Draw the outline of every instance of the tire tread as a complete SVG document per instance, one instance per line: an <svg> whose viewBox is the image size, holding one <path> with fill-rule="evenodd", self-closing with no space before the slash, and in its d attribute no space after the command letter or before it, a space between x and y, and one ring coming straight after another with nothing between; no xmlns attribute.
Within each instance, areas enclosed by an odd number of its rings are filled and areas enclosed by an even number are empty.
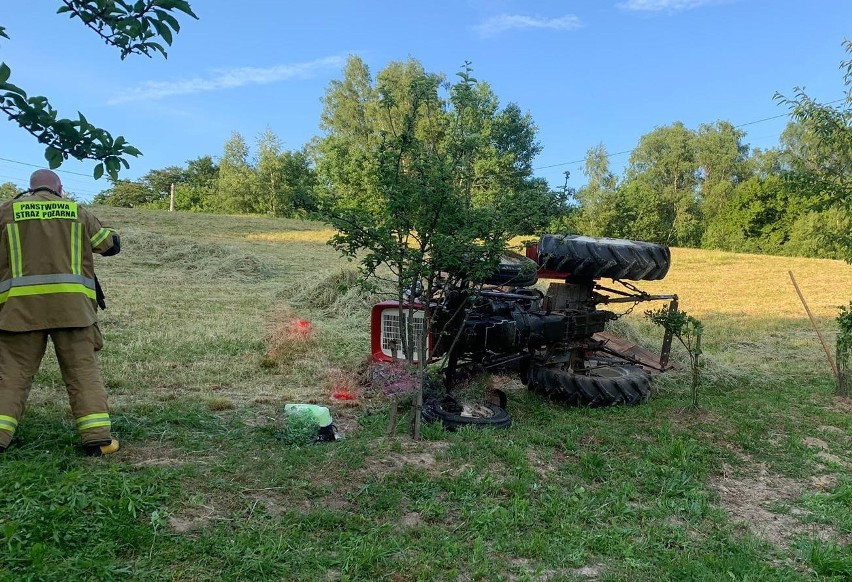
<svg viewBox="0 0 852 582"><path fill-rule="evenodd" d="M603 277L628 280L658 280L664 278L670 267L671 259L670 248L653 243L615 239L583 237L572 235L543 235L540 239L538 249L538 265L547 270L574 276L594 278Z"/></svg>

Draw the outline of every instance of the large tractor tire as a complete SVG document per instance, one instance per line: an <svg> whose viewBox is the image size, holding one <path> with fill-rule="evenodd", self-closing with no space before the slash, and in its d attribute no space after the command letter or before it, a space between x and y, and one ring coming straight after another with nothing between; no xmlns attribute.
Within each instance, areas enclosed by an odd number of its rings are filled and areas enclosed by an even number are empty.
<svg viewBox="0 0 852 582"><path fill-rule="evenodd" d="M508 252L502 256L497 271L482 282L488 285L492 285L518 287L526 287L534 285L537 281L537 267L536 262L518 253Z"/></svg>
<svg viewBox="0 0 852 582"><path fill-rule="evenodd" d="M534 368L528 371L528 387L536 393L566 401L574 405L592 406L637 405L647 400L650 396L650 376L639 367L630 365L612 365L591 370L589 375L553 368Z"/></svg>
<svg viewBox="0 0 852 582"><path fill-rule="evenodd" d="M664 278L670 268L671 258L669 247L658 244L620 239L596 238L573 235L542 235L538 247L538 263L543 269L581 278L596 278L603 277L626 280L658 280Z"/></svg>

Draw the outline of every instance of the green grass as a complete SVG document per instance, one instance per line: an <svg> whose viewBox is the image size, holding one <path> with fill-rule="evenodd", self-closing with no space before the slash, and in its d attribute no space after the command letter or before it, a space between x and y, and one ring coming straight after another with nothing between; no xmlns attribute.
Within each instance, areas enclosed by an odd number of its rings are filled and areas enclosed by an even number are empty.
<svg viewBox="0 0 852 582"><path fill-rule="evenodd" d="M99 215L124 233L123 253L96 263L110 303L100 322L107 342L101 358L122 451L109 459L88 459L79 454L56 360L49 356L38 377L15 444L0 459L0 580L845 580L852 577L852 454L852 404L832 396L833 384L806 319L776 300L736 313L741 288L725 291L713 282L718 267L734 280L740 260L750 280L762 280L753 257L715 253L703 264L697 251L677 252L671 275L656 287L684 295L682 307L705 321L707 360L700 410L690 410L686 372L659 377L654 399L636 408L596 409L567 408L527 393L514 379L498 379L507 390L514 423L509 431L446 431L427 425L420 443L407 439L405 421L387 438L388 405L377 398L362 398L356 407L341 407L328 399L335 378L353 377L368 351L370 296L351 287L350 267L325 245L323 226L299 221L102 209ZM346 438L335 443L315 444L282 414L284 403L313 401L329 405ZM851 268L838 262L797 262L796 275L817 306L845 303L819 290L842 294ZM315 331L309 347L278 366L265 355L288 317L311 319ZM637 313L620 330L654 347L658 334ZM830 335L830 309L814 308ZM689 267L679 271L679 255Z"/></svg>

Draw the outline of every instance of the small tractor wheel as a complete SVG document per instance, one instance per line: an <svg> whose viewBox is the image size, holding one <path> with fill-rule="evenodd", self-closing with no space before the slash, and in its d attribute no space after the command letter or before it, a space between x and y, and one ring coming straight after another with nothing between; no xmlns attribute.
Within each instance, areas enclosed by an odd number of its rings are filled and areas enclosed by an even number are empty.
<svg viewBox="0 0 852 582"><path fill-rule="evenodd" d="M528 258L517 253L507 252L501 258L497 271L485 279L483 282L488 285L493 285L517 287L528 287L534 285L537 281L537 266L535 262Z"/></svg>
<svg viewBox="0 0 852 582"><path fill-rule="evenodd" d="M449 403L445 400L436 400L424 404L420 417L426 422L441 422L447 430L454 430L466 426L474 426L480 428L507 428L511 426L511 418L508 412L495 404L488 402L472 406L460 406L454 403Z"/></svg>
<svg viewBox="0 0 852 582"><path fill-rule="evenodd" d="M591 370L588 375L555 368L534 368L530 370L528 387L533 391L546 396L560 399L576 405L591 406L638 405L650 398L650 376L638 366L626 365L610 365Z"/></svg>
<svg viewBox="0 0 852 582"><path fill-rule="evenodd" d="M658 244L620 239L596 238L572 235L542 235L538 247L538 262L541 267L547 270L583 278L594 278L603 277L628 280L656 280L663 279L670 268L671 256L669 248Z"/></svg>

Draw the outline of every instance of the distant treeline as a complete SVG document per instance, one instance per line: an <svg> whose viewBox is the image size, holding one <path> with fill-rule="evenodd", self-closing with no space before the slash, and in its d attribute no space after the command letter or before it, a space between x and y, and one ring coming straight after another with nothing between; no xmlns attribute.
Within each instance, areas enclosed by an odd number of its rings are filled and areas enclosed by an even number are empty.
<svg viewBox="0 0 852 582"><path fill-rule="evenodd" d="M588 184L576 190L566 186L553 199L562 201L554 211L550 231L651 241L674 246L843 259L843 238L850 236L850 217L832 194L824 178L826 159L834 159L838 171L850 177L852 166L849 151L826 155L820 136L810 129L807 121L792 121L783 133L778 149L753 150L745 143L746 133L725 120L689 129L680 122L657 128L642 137L631 155L623 176L613 174L606 149L602 144L588 150L584 171ZM221 157L204 156L178 166L149 171L140 181L118 180L95 197L94 203L128 207L168 208L170 187L174 185L176 210L239 214L247 213L286 217L308 217L321 188L330 189L334 177L322 181L316 172L310 146L298 151L283 151L279 137L267 130L257 141L253 159L245 139L237 132L226 142Z"/></svg>
<svg viewBox="0 0 852 582"><path fill-rule="evenodd" d="M744 142L745 133L724 120L692 130L680 123L658 128L643 136L632 153L623 177L611 173L607 152L602 145L588 151L584 171L589 183L572 194L576 204L560 224L564 230L591 235L645 240L675 246L746 252L831 258L847 258L850 217L845 205L852 172L852 152L825 139L806 121L789 123L781 137L779 148L752 151Z"/></svg>

